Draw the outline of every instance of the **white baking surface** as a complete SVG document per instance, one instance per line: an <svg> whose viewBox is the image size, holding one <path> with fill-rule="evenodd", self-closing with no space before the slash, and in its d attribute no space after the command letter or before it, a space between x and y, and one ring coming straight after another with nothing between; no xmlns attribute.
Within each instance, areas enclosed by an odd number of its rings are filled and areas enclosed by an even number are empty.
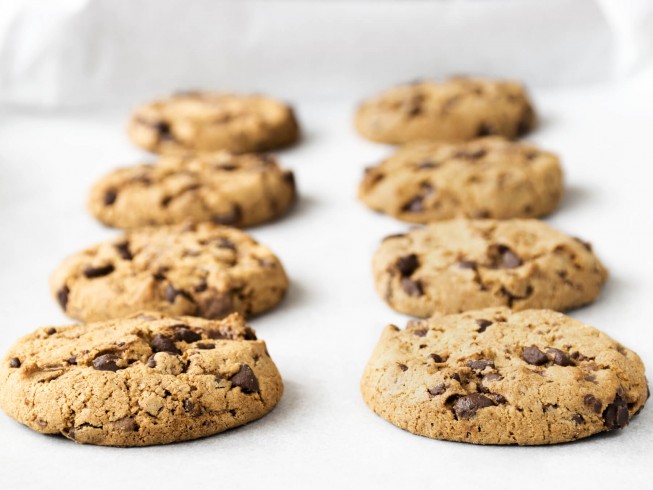
<svg viewBox="0 0 653 490"><path fill-rule="evenodd" d="M358 385L361 372L385 324L392 322L404 326L406 318L390 310L374 293L369 261L382 236L407 229L407 225L369 211L354 198L363 167L388 153L388 148L361 140L350 127L355 100L342 99L328 102L295 100L306 135L299 146L279 154L283 164L295 170L302 200L290 215L275 223L251 229L252 234L279 254L293 282L288 296L279 308L251 321L285 377L285 393L278 407L268 416L244 427L202 440L160 447L121 449L77 445L63 438L39 435L0 413L0 489L76 488L82 484L98 489L137 488L464 488L471 485L487 488L582 488L649 487L652 475L653 407L647 406L626 430L578 442L548 447L485 447L431 440L403 432L372 413L362 401ZM567 193L560 210L546 221L566 231L591 241L612 274L597 303L571 313L575 317L600 328L641 355L650 372L653 366L653 259L653 212L652 77L642 77L626 84L581 89L534 92L543 123L530 139L561 154L567 178ZM83 207L91 182L117 165L150 157L131 147L124 133L125 112L52 115L4 112L0 122L0 352L4 352L17 337L39 326L64 324L68 322L48 293L47 276L64 256L115 233L93 221Z"/></svg>

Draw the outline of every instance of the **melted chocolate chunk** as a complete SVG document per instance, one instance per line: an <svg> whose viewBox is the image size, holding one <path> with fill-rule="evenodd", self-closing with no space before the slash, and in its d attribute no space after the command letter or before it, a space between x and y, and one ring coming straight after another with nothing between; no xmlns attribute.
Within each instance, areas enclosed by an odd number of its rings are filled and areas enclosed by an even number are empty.
<svg viewBox="0 0 653 490"><path fill-rule="evenodd" d="M433 353L428 356L435 361L433 362L439 363L443 362L443 358L440 355Z"/></svg>
<svg viewBox="0 0 653 490"><path fill-rule="evenodd" d="M159 140L173 140L174 138L172 133L170 124L165 121L158 121L151 126L156 130Z"/></svg>
<svg viewBox="0 0 653 490"><path fill-rule="evenodd" d="M489 254L492 267L497 268L503 268L510 269L518 267L522 265L522 261L517 254L516 254L506 245L499 244L490 246Z"/></svg>
<svg viewBox="0 0 653 490"><path fill-rule="evenodd" d="M532 365L541 365L546 364L549 360L545 353L540 350L534 346L529 347L524 347L522 354L522 358L528 363Z"/></svg>
<svg viewBox="0 0 653 490"><path fill-rule="evenodd" d="M432 388L428 389L428 393L433 396L437 396L442 394L446 391L447 387L448 386L444 383L440 383Z"/></svg>
<svg viewBox="0 0 653 490"><path fill-rule="evenodd" d="M571 418L572 421L577 425L581 425L585 423L585 421L584 417L580 414L574 414Z"/></svg>
<svg viewBox="0 0 653 490"><path fill-rule="evenodd" d="M112 264L108 264L103 266L98 267L94 267L90 266L84 269L83 273L86 278L97 278L105 276L111 274L115 269Z"/></svg>
<svg viewBox="0 0 653 490"><path fill-rule="evenodd" d="M195 347L202 350L210 350L215 349L215 344L209 343L199 343L195 344Z"/></svg>
<svg viewBox="0 0 653 490"><path fill-rule="evenodd" d="M117 198L117 191L114 189L109 189L105 191L104 198L104 203L106 206L110 206L114 204Z"/></svg>
<svg viewBox="0 0 653 490"><path fill-rule="evenodd" d="M605 408L602 415L605 427L609 430L622 429L628 425L629 420L629 416L627 402L623 395L623 390L619 389L615 396L614 400Z"/></svg>
<svg viewBox="0 0 653 490"><path fill-rule="evenodd" d="M553 363L564 367L568 366L573 365L572 361L566 353L558 349L554 348L550 348L545 352L553 357Z"/></svg>
<svg viewBox="0 0 653 490"><path fill-rule="evenodd" d="M472 394L460 397L455 402L453 406L454 411L458 419L468 419L474 417L479 409L489 407L495 405L494 401L486 396L479 393L472 393Z"/></svg>
<svg viewBox="0 0 653 490"><path fill-rule="evenodd" d="M402 277L410 277L420 265L417 255L412 254L405 256L401 257L396 261L395 266L400 273Z"/></svg>
<svg viewBox="0 0 653 490"><path fill-rule="evenodd" d="M64 285L57 293L57 298L59 303L64 310L65 312L67 304L69 297L69 293L70 291L68 287Z"/></svg>
<svg viewBox="0 0 653 490"><path fill-rule="evenodd" d="M479 359L477 360L471 360L466 363L467 366L476 371L482 371L487 367L494 368L494 364L493 361L486 359Z"/></svg>
<svg viewBox="0 0 653 490"><path fill-rule="evenodd" d="M493 322L485 319L476 319L476 323L477 323L479 327L477 331L479 333L483 333L489 326L493 324Z"/></svg>
<svg viewBox="0 0 653 490"><path fill-rule="evenodd" d="M139 425L135 421L133 417L126 417L116 421L112 424L113 428L120 431L131 432L137 432L139 429Z"/></svg>
<svg viewBox="0 0 653 490"><path fill-rule="evenodd" d="M166 289L165 295L166 299L169 303L174 303L177 296L181 296L190 302L194 302L193 297L186 291L182 289L176 289L173 285L169 284Z"/></svg>
<svg viewBox="0 0 653 490"><path fill-rule="evenodd" d="M242 216L242 211L239 205L234 204L229 212L226 213L213 215L211 219L214 223L224 225L233 225L239 222Z"/></svg>
<svg viewBox="0 0 653 490"><path fill-rule="evenodd" d="M598 414L601 413L602 407L602 402L591 394L589 394L585 396L583 400L585 405L593 409L594 412Z"/></svg>
<svg viewBox="0 0 653 490"><path fill-rule="evenodd" d="M56 333L56 328L52 327L49 327L46 331L45 333L48 335L54 335L52 334Z"/></svg>
<svg viewBox="0 0 653 490"><path fill-rule="evenodd" d="M174 354L180 354L180 350L177 348L173 339L169 337L165 336L161 334L156 334L151 342L151 347L153 352L166 352Z"/></svg>
<svg viewBox="0 0 653 490"><path fill-rule="evenodd" d="M423 286L420 280L412 280L408 278L402 278L401 283L404 292L410 296L421 296L424 294L423 290Z"/></svg>
<svg viewBox="0 0 653 490"><path fill-rule="evenodd" d="M229 379L233 386L240 387L244 394L259 393L259 383L252 369L246 364L241 364L239 371L230 378Z"/></svg>
<svg viewBox="0 0 653 490"><path fill-rule="evenodd" d="M114 246L116 250L122 259L127 260L132 260L133 256L130 250L129 246L129 242L124 242L117 244Z"/></svg>
<svg viewBox="0 0 653 490"><path fill-rule="evenodd" d="M110 354L104 354L97 357L93 361L93 365L94 369L102 371L109 371L116 372L119 368L117 365L117 361L120 359L118 355L108 353Z"/></svg>
<svg viewBox="0 0 653 490"><path fill-rule="evenodd" d="M12 368L20 368L21 366L21 361L17 358L16 357L12 357L9 361L9 366Z"/></svg>
<svg viewBox="0 0 653 490"><path fill-rule="evenodd" d="M397 363L398 367L404 372L408 370L408 366L402 363Z"/></svg>
<svg viewBox="0 0 653 490"><path fill-rule="evenodd" d="M478 266L478 265L475 261L463 260L458 262L458 267L464 269L469 269L476 270Z"/></svg>
<svg viewBox="0 0 653 490"><path fill-rule="evenodd" d="M188 343L192 343L201 340L201 335L191 330L185 326L181 325L175 332L174 336L175 340L179 341L183 341Z"/></svg>

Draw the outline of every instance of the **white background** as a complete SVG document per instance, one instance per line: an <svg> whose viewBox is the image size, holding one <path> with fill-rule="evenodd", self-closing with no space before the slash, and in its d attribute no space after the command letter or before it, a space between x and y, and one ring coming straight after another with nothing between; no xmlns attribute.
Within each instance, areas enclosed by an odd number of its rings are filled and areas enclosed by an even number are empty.
<svg viewBox="0 0 653 490"><path fill-rule="evenodd" d="M407 225L369 211L354 199L362 169L390 152L389 148L363 141L351 128L352 113L361 93L379 82L363 70L352 73L351 87L342 80L326 94L313 93L309 83L297 83L298 96L285 91L281 73L273 80L257 77L257 87L293 100L306 133L302 143L279 154L281 161L296 172L301 198L296 208L281 221L249 230L282 258L293 284L281 307L251 321L284 376L286 389L280 405L268 416L245 427L198 441L159 447L126 449L80 446L62 438L38 435L0 413L0 489L75 488L82 484L94 488L347 488L413 488L481 486L485 488L604 488L649 486L653 473L653 409L649 405L624 431L551 447L486 447L430 440L401 431L373 414L361 400L357 382L385 323L405 324L406 318L390 310L374 293L369 262L382 236L407 229ZM96 96L118 82L117 64L103 78L81 70L73 80L57 79L66 90L50 90L55 84L38 72L55 54L34 58L31 70L34 86L20 95L17 81L31 72L7 69L7 37L0 47L0 97L12 103L0 115L0 352L4 353L17 337L39 326L68 323L48 291L47 277L64 256L116 233L97 224L83 208L90 183L116 166L152 158L131 147L123 131L132 92L148 98L164 86L154 83L150 90L140 78L112 104ZM567 193L559 211L547 220L556 227L590 241L612 274L597 303L570 314L599 328L639 353L650 370L653 365L653 183L653 67L646 67L645 48L589 67L571 84L564 80L570 70L547 81L536 73L528 77L543 124L529 139L561 154L567 178ZM396 81L431 73L408 62L385 76ZM74 89L83 94L85 111L70 111ZM494 46L478 52L479 66L492 61ZM445 72L453 61L436 61L433 68ZM14 58L24 52L18 43L9 50ZM67 111L43 112L42 106L63 107ZM602 47L609 52L622 52L611 42ZM597 39L612 39L612 34L596 31ZM318 80L309 69L304 79Z"/></svg>

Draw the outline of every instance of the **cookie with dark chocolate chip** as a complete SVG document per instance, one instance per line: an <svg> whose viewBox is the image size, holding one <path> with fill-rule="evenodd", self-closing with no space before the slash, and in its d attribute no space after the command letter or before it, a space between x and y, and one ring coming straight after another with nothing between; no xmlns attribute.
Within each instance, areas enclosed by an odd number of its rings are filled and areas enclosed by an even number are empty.
<svg viewBox="0 0 653 490"><path fill-rule="evenodd" d="M552 228L541 221L524 219L499 220L467 220L461 219L434 223L385 240L381 244L374 257L372 266L376 288L380 296L397 311L424 318L434 313L454 313L493 306L507 306L516 310L532 308L546 308L563 311L589 303L595 299L607 278L607 271L593 252L585 243Z"/></svg>
<svg viewBox="0 0 653 490"><path fill-rule="evenodd" d="M511 444L528 445L551 444L576 440L601 432L624 428L643 407L648 397L644 366L637 354L619 344L602 332L562 314L549 310L529 310L514 312L506 308L490 308L455 315L437 316L401 330L391 325L386 328L365 369L361 383L363 399L374 412L400 428L431 438L482 444Z"/></svg>
<svg viewBox="0 0 653 490"><path fill-rule="evenodd" d="M233 312L248 316L264 312L278 304L284 296L288 286L288 280L282 264L271 251L240 230L211 223L199 223L134 229L117 238L103 242L69 257L55 270L50 281L53 294L67 315L83 321L96 321L122 317L146 309L173 315L190 315L214 319L223 317Z"/></svg>
<svg viewBox="0 0 653 490"><path fill-rule="evenodd" d="M193 317L169 317L153 311L126 318L96 323L58 327L52 335L43 328L22 338L12 347L0 366L0 407L12 418L36 431L47 434L60 434L78 443L117 446L143 446L189 440L212 435L263 417L278 403L283 391L282 380L262 341L237 313L222 320L206 320ZM201 347L203 341L214 347L208 350Z"/></svg>
<svg viewBox="0 0 653 490"><path fill-rule="evenodd" d="M100 179L92 188L88 202L89 211L104 224L120 228L133 228L145 226L210 221L230 226L243 227L255 225L278 218L288 210L296 198L295 180L292 171L281 168L274 157L261 154L236 155L225 152L184 157L176 156L162 156L157 163L140 165L118 169Z"/></svg>
<svg viewBox="0 0 653 490"><path fill-rule="evenodd" d="M128 124L128 135L135 144L147 150L162 154L184 154L190 152L209 152L225 150L237 153L257 152L278 149L295 143L299 137L299 127L291 107L277 100L260 95L251 95L216 92L203 92L198 91L180 93L140 106L134 112Z"/></svg>
<svg viewBox="0 0 653 490"><path fill-rule="evenodd" d="M536 116L527 92L521 84L513 81L458 77L443 81L421 81L392 88L362 103L358 109L355 120L356 128L362 136L373 141L394 144L401 144L416 141L443 141L453 142L466 141L483 136L496 135L514 138L530 132L536 126Z"/></svg>
<svg viewBox="0 0 653 490"><path fill-rule="evenodd" d="M541 150L530 144L510 141L500 137L489 137L467 142L454 144L425 142L407 144L376 166L366 169L358 191L359 199L372 209L408 222L425 223L461 217L502 219L539 217L554 212L563 194L563 176L558 157L552 153Z"/></svg>

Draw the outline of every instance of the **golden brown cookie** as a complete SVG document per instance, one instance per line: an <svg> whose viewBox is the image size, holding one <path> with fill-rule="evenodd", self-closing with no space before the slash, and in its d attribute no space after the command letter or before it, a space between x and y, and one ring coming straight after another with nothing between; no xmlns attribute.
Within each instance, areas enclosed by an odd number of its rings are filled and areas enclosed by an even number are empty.
<svg viewBox="0 0 653 490"><path fill-rule="evenodd" d="M533 308L545 308L563 311L589 303L598 295L607 277L607 272L592 250L588 243L566 235L537 220L461 220L445 221L414 229L405 234L393 235L384 240L374 256L372 265L376 288L379 294L392 308L407 314L423 317L436 313L454 313L494 306L507 306L517 310Z"/></svg>
<svg viewBox="0 0 653 490"><path fill-rule="evenodd" d="M190 317L167 317L158 313L148 312L128 318L88 324L41 328L19 340L10 350L0 366L0 407L12 418L36 431L46 434L62 434L78 443L118 446L143 446L189 440L211 435L242 425L262 417L275 407L283 392L282 380L262 341L256 339L256 335L237 313L217 322Z"/></svg>
<svg viewBox="0 0 653 490"><path fill-rule="evenodd" d="M296 194L294 175L290 170L283 170L272 156L254 154L236 155L226 152L197 155L192 157L162 156L156 164L145 164L115 170L98 181L91 190L88 206L92 214L104 224L120 228L132 228L145 226L208 221L231 226L246 227L272 220L284 214L295 200Z"/></svg>
<svg viewBox="0 0 653 490"><path fill-rule="evenodd" d="M598 330L552 310L531 310L512 312L506 308L493 308L413 322L403 331L391 325L386 328L365 370L361 383L363 399L374 412L400 428L432 438L481 444L554 444L583 438L600 432L624 428L632 417L642 409L648 397L644 366L637 355Z"/></svg>
<svg viewBox="0 0 653 490"><path fill-rule="evenodd" d="M532 130L536 124L536 116L527 93L522 85L513 81L494 80L483 78L468 78L458 77L441 82L433 81L421 81L392 88L361 104L356 114L355 125L361 135L373 141L392 144L401 144L414 141L447 141L452 142L465 141L488 135L500 135L510 138L522 136Z"/></svg>
<svg viewBox="0 0 653 490"><path fill-rule="evenodd" d="M236 153L259 152L282 148L296 142L299 137L299 126L292 110L289 106L277 100L260 95L249 95L219 92L198 91L179 93L138 107L130 119L128 127L128 135L135 144L149 151L164 154L185 154L189 152L209 152L224 150Z"/></svg>
<svg viewBox="0 0 653 490"><path fill-rule="evenodd" d="M121 236L95 245L68 258L55 270L50 280L52 292L68 316L84 321L97 321L126 316L145 309L172 315L190 315L208 318L221 318L233 312L248 316L263 312L277 305L282 299L288 287L288 280L282 265L272 252L245 233L233 228L207 223L130 230Z"/></svg>
<svg viewBox="0 0 653 490"><path fill-rule="evenodd" d="M359 188L359 198L370 208L409 222L426 223L460 217L505 219L538 217L549 214L556 209L563 194L563 176L558 157L552 153L541 150L530 144L510 141L500 137L488 137L469 142L452 144L427 142L407 144L376 166L367 169Z"/></svg>

